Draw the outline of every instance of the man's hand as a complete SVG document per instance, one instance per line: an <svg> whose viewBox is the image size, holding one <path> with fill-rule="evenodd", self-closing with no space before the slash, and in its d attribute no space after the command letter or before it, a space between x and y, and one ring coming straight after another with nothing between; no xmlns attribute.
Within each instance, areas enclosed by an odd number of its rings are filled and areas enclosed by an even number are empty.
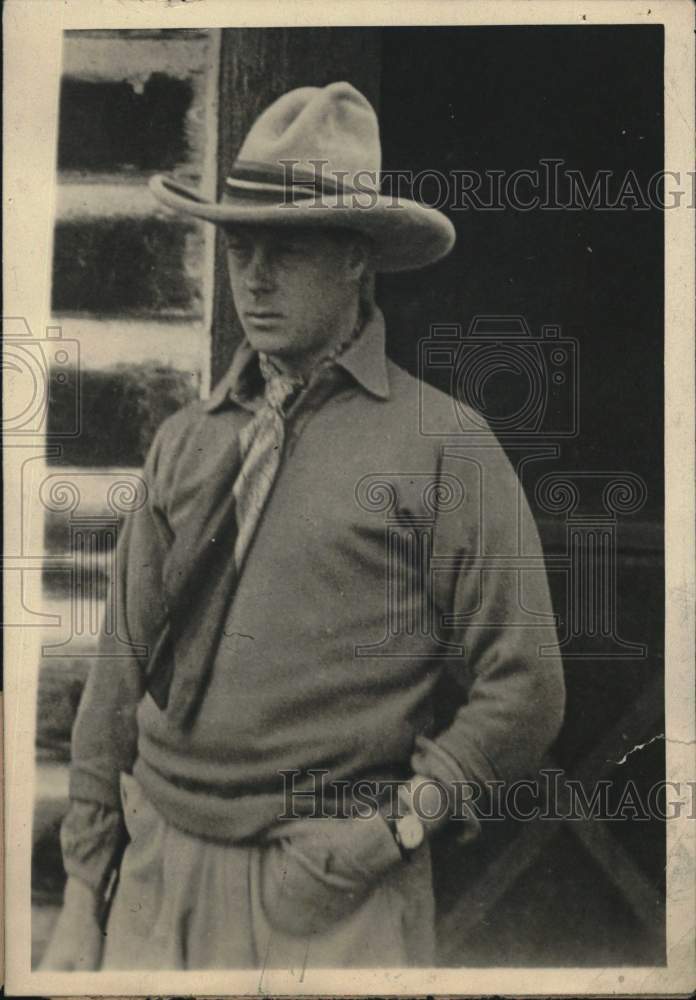
<svg viewBox="0 0 696 1000"><path fill-rule="evenodd" d="M451 809L448 792L444 784L420 774L415 774L411 780L400 787L399 800L407 810L416 814L422 822L426 835L430 836L446 825L450 817Z"/></svg>
<svg viewBox="0 0 696 1000"><path fill-rule="evenodd" d="M62 910L58 918L49 944L40 965L40 971L94 971L99 968L101 961L103 938L96 915L96 900L95 892L77 878L69 878L65 890Z"/></svg>

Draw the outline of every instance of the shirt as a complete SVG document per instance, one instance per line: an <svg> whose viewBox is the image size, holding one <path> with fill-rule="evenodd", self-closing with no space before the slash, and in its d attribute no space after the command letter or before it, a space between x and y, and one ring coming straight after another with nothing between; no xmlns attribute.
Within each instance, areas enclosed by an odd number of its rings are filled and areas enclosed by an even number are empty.
<svg viewBox="0 0 696 1000"><path fill-rule="evenodd" d="M205 573L213 527L200 528L200 540L181 553L181 540L211 497L225 503L235 439L259 404L258 358L244 342L229 372L207 401L192 404L167 419L157 433L144 470L149 500L129 518L119 542L115 587L121 636L142 647L140 657L111 657L107 648L91 670L74 727L70 795L76 803L62 829L66 869L96 886L113 851L120 771L132 771L157 809L172 824L194 835L236 841L259 835L287 808L281 771L295 770L302 789L314 769L324 769L326 782L402 777L414 770L444 782L510 780L531 774L561 726L564 692L546 575L539 571L540 541L524 492L501 446L485 425L476 437L463 433L451 398L416 379L386 358L384 320L377 309L356 341L336 361L336 377L317 391L301 394L289 410L283 459L271 494L228 600L218 593L233 552L223 549L218 571ZM196 579L207 595L182 661L164 644L154 696L148 687L153 637L161 633L166 573ZM460 692L450 723L438 729L433 694L446 671ZM511 559L523 555L537 568L524 574L524 601ZM420 416L427 411L427 435Z"/></svg>

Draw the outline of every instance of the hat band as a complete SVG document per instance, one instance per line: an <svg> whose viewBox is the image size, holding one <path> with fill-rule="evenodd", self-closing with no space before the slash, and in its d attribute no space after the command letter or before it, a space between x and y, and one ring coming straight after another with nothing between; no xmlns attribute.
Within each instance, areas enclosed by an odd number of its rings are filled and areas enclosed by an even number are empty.
<svg viewBox="0 0 696 1000"><path fill-rule="evenodd" d="M237 160L226 180L226 194L239 198L270 202L277 202L280 196L284 202L307 199L315 199L320 195L353 194L360 193L353 187L335 178L326 175L319 169L315 172L297 169L295 165L296 161L288 160L283 167L273 164Z"/></svg>

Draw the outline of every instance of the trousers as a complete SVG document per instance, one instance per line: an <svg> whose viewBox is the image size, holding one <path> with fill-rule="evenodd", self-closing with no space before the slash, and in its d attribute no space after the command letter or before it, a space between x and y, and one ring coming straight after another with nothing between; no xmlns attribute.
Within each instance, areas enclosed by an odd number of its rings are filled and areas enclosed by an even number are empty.
<svg viewBox="0 0 696 1000"><path fill-rule="evenodd" d="M427 841L403 861L386 823L378 814L370 819L292 819L272 829L264 843L235 844L205 840L178 829L163 819L131 775L120 776L125 821L130 836L106 929L102 969L195 970L219 968L262 969L431 966L435 964L434 902L430 853Z"/></svg>

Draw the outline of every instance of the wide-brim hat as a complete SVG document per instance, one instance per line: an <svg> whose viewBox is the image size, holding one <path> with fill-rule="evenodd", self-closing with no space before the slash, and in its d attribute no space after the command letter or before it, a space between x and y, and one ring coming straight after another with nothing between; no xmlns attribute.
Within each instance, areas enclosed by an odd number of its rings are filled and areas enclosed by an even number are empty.
<svg viewBox="0 0 696 1000"><path fill-rule="evenodd" d="M412 200L380 193L381 147L376 113L367 99L348 82L337 82L324 87L304 87L288 92L266 109L252 126L226 178L221 199L215 203L173 178L158 174L149 181L153 194L169 208L224 226L250 224L352 229L368 235L374 247L374 265L378 271L391 272L420 268L444 257L455 244L455 229L444 213Z"/></svg>

